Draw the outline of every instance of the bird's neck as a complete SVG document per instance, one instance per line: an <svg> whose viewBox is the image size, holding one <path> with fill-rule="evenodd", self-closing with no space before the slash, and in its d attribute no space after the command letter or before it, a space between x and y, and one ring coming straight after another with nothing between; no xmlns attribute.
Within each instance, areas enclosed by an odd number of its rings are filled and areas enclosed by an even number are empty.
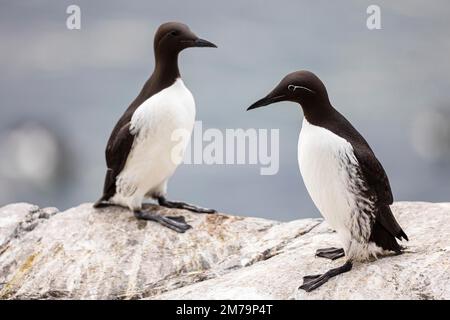
<svg viewBox="0 0 450 320"><path fill-rule="evenodd" d="M134 110L144 101L153 95L162 90L169 87L175 83L176 79L180 78L180 73L178 67L178 53L170 55L161 55L155 52L155 67L151 77L147 80L138 96L132 104Z"/></svg>
<svg viewBox="0 0 450 320"><path fill-rule="evenodd" d="M180 74L178 64L178 52L175 53L163 54L156 53L155 58L155 68L153 74L153 76L160 80L164 84L168 86L174 83L176 79L180 77Z"/></svg>
<svg viewBox="0 0 450 320"><path fill-rule="evenodd" d="M336 111L328 100L321 101L317 101L309 103L304 103L301 105L303 110L304 116L308 122L314 125L320 125L329 120L333 117Z"/></svg>

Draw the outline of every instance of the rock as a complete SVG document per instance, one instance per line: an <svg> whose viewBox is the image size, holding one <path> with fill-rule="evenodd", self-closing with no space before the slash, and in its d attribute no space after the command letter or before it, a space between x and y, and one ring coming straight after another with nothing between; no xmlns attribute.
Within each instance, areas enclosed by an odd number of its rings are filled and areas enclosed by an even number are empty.
<svg viewBox="0 0 450 320"><path fill-rule="evenodd" d="M257 218L241 217L222 214L208 215L194 214L186 211L163 209L157 206L148 206L152 210L158 210L167 215L183 215L194 228L183 234L178 234L153 222L139 221L127 210L115 207L96 210L89 203L58 213L55 208L40 209L30 204L13 204L0 208L0 298L5 299L255 299L450 299L450 204L400 202L392 206L394 213L410 238L404 255L385 257L370 263L356 264L352 271L334 278L317 290L309 293L297 289L304 275L321 273L344 262L342 260L332 261L313 257L317 248L340 245L336 236L321 219L305 219L284 223Z"/></svg>

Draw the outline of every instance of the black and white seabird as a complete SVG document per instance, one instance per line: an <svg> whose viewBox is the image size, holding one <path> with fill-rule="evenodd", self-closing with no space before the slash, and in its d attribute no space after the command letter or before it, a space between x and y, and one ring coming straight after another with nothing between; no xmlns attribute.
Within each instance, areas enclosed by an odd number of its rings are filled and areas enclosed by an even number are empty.
<svg viewBox="0 0 450 320"><path fill-rule="evenodd" d="M170 22L161 25L156 32L154 40L155 67L152 75L147 81L138 96L131 104L119 120L111 134L105 151L107 167L103 195L95 204L95 208L111 205L117 205L127 207L134 212L136 217L140 219L155 221L178 232L184 232L191 227L185 221L183 217L174 217L164 216L154 212L143 210L142 204L145 199L150 198L156 199L160 205L165 207L185 209L200 213L214 213L215 210L197 207L186 203L169 201L165 199L168 179L172 176L179 163L173 156L172 151L175 146L184 153L190 136L183 140L181 149L179 141L172 138L173 131L181 129L191 133L195 122L195 105L194 98L181 79L178 64L178 55L182 50L192 47L217 47L213 43L199 38L184 24L175 22Z"/></svg>
<svg viewBox="0 0 450 320"><path fill-rule="evenodd" d="M314 203L331 227L336 231L342 242L343 248L332 248L317 250L317 256L334 260L346 256L346 263L323 274L303 277L304 282L301 288L309 292L322 285L332 277L351 270L354 261L365 261L390 252L401 253L402 248L395 239L409 239L397 222L389 206L393 203L393 197L387 175L366 141L350 122L331 105L325 86L317 76L307 71L297 71L286 76L272 92L252 105L247 110L253 109L282 101L289 101L299 103L303 109L304 117L298 145L298 158L301 174L307 189Z"/></svg>

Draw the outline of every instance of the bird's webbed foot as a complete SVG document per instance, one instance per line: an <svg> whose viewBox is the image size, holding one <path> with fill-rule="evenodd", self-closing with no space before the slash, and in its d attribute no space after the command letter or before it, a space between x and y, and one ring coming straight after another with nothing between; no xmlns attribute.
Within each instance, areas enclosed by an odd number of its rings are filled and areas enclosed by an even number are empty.
<svg viewBox="0 0 450 320"><path fill-rule="evenodd" d="M217 212L216 210L207 208L200 207L187 203L183 202L169 201L163 197L158 197L157 199L160 206L162 206L168 208L181 209L188 210L192 212L199 213L212 214Z"/></svg>
<svg viewBox="0 0 450 320"><path fill-rule="evenodd" d="M335 260L339 258L344 257L345 255L344 249L340 248L330 247L332 248L318 249L316 252L316 256L332 260Z"/></svg>
<svg viewBox="0 0 450 320"><path fill-rule="evenodd" d="M148 211L144 211L140 210L134 212L135 218L139 219L156 222L162 225L179 233L183 233L192 227L191 225L187 224L183 216L164 216L154 212Z"/></svg>
<svg viewBox="0 0 450 320"><path fill-rule="evenodd" d="M319 287L325 283L331 278L340 274L343 273L347 272L351 270L353 265L351 261L347 261L345 264L339 267L332 269L321 275L315 275L305 276L303 279L303 283L299 288L309 292Z"/></svg>

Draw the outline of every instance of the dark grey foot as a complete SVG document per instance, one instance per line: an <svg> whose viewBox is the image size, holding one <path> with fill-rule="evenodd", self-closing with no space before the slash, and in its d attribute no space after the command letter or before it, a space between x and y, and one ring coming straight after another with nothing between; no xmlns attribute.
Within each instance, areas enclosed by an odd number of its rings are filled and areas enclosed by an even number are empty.
<svg viewBox="0 0 450 320"><path fill-rule="evenodd" d="M345 264L339 267L332 269L321 275L319 275L305 276L303 279L303 283L299 288L309 292L319 287L325 283L331 278L340 274L343 273L350 271L352 268L352 262L348 260Z"/></svg>
<svg viewBox="0 0 450 320"><path fill-rule="evenodd" d="M332 247L331 248L319 249L316 252L316 256L329 259L331 260L335 260L337 259L345 256L345 253L343 249L342 248L338 248Z"/></svg>
<svg viewBox="0 0 450 320"><path fill-rule="evenodd" d="M183 202L168 201L163 197L159 197L158 200L159 205L162 206L169 208L182 209L188 210L193 212L200 213L212 214L217 212L216 210L212 209L204 208Z"/></svg>
<svg viewBox="0 0 450 320"><path fill-rule="evenodd" d="M147 211L135 211L134 214L137 219L141 219L150 221L154 221L179 233L183 233L192 227L186 223L185 218L181 216L163 216L159 214Z"/></svg>

